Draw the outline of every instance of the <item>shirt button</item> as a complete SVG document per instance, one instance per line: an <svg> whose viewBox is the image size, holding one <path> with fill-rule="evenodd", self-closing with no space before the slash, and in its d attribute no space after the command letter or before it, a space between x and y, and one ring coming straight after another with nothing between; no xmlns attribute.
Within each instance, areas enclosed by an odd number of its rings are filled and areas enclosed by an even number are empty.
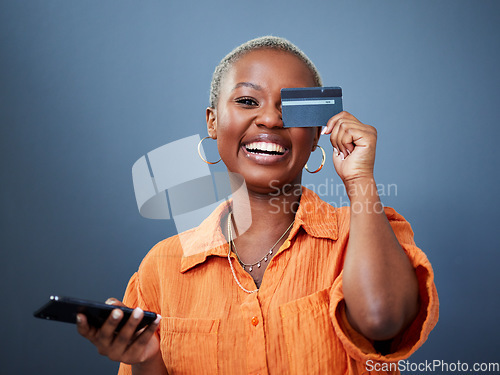
<svg viewBox="0 0 500 375"><path fill-rule="evenodd" d="M258 317L254 316L251 320L251 322L253 326L257 326L259 322Z"/></svg>

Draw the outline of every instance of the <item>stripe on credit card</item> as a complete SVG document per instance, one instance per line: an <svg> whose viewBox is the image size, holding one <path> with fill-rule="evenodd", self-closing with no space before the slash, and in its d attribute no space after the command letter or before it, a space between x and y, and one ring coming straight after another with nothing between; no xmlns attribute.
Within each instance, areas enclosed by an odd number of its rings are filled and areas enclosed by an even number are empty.
<svg viewBox="0 0 500 375"><path fill-rule="evenodd" d="M283 106L307 105L323 105L328 104L332 105L335 104L335 100L331 99L320 99L318 100L283 100L282 103Z"/></svg>

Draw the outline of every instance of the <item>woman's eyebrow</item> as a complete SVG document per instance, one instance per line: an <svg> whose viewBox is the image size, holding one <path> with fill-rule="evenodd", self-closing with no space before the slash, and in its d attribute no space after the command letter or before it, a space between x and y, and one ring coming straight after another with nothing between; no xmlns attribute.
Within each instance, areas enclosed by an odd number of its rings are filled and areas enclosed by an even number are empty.
<svg viewBox="0 0 500 375"><path fill-rule="evenodd" d="M244 86L252 88L259 91L262 91L262 87L256 84L249 82L240 82L236 84L232 91L233 91L240 87Z"/></svg>

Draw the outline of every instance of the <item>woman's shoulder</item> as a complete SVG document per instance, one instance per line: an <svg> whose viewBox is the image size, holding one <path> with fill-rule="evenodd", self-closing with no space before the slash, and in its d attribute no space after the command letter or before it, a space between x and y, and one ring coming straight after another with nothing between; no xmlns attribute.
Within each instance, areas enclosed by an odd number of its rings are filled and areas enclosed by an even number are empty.
<svg viewBox="0 0 500 375"><path fill-rule="evenodd" d="M140 267L140 271L152 271L165 272L167 268L170 270L180 270L182 259L192 255L204 252L207 248L211 248L225 240L220 230L220 218L228 209L228 202L223 202L204 220L197 226L162 240L152 247L143 260Z"/></svg>
<svg viewBox="0 0 500 375"><path fill-rule="evenodd" d="M148 272L152 271L152 268L156 269L168 267L175 267L175 264L179 264L183 254L182 244L179 233L170 237L164 239L155 244L147 253L143 259L139 268L139 272Z"/></svg>
<svg viewBox="0 0 500 375"><path fill-rule="evenodd" d="M176 234L162 240L155 244L146 255L145 259L150 258L155 258L164 256L175 257L179 257L183 256L183 242L193 237L197 236L196 232L198 228L193 228L179 234Z"/></svg>

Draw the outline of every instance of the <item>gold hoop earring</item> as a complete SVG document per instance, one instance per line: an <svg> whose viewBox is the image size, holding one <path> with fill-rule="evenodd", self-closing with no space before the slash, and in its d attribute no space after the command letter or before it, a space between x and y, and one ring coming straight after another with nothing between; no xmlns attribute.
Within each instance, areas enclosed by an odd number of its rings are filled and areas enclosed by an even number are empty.
<svg viewBox="0 0 500 375"><path fill-rule="evenodd" d="M198 153L201 160L208 164L212 164L210 165L216 164L221 161L221 157L218 161L214 162L210 162L204 159L201 153L201 145L204 140L211 137L208 136L201 139L198 144Z"/></svg>
<svg viewBox="0 0 500 375"><path fill-rule="evenodd" d="M318 149L319 147L322 153L322 160L320 165L319 168L312 172L308 169L307 162L304 168L306 169L306 171L313 174L319 172L323 167L325 163L326 159L326 155L324 149L319 145L317 145Z"/></svg>

